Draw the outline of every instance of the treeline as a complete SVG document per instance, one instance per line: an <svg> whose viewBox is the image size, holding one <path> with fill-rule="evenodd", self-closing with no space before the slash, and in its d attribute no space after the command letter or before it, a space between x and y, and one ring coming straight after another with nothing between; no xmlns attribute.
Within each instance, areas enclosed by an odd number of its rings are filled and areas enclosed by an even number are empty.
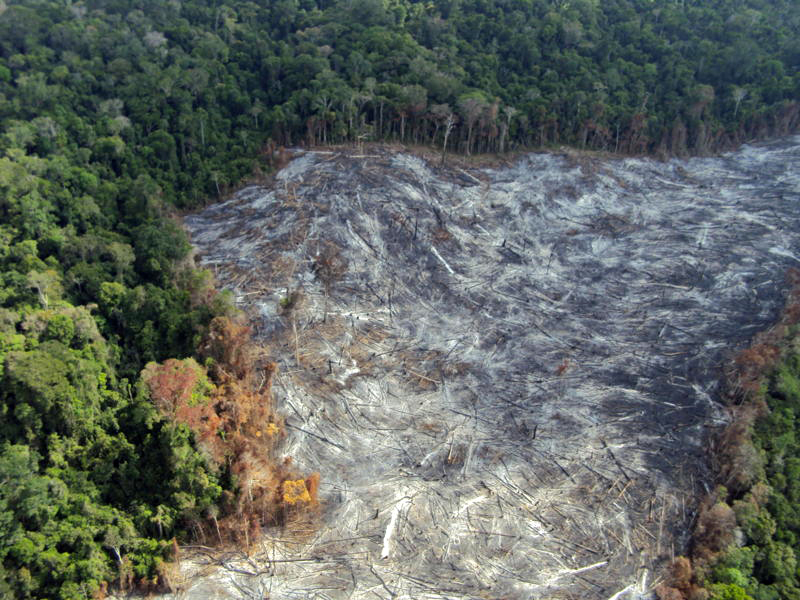
<svg viewBox="0 0 800 600"><path fill-rule="evenodd" d="M15 121L12 144L40 154L64 143L85 149L84 159L103 164L109 172L134 179L145 171L154 176L165 197L181 206L194 206L253 172L253 160L268 138L282 146L375 140L444 145L461 152L491 152L559 143L617 152L701 153L730 147L746 140L796 131L800 122L800 19L793 0L692 1L574 0L438 0L426 3L407 0L282 0L266 3L196 0L160 3L138 0L65 4L47 0L20 0L5 6L1 19L0 114Z"/></svg>
<svg viewBox="0 0 800 600"><path fill-rule="evenodd" d="M360 0L346 3L319 4L318 9L294 12L296 34L276 43L283 60L271 59L263 73L274 138L281 143L321 143L361 139L385 139L442 145L452 123L451 147L462 152L501 152L510 147L528 147L559 143L617 152L700 153L733 146L744 140L795 131L800 121L798 112L800 49L797 42L800 25L792 2L634 2L474 1L412 3ZM301 52L305 83L297 88L293 59Z"/></svg>
<svg viewBox="0 0 800 600"><path fill-rule="evenodd" d="M251 346L246 327L206 273L194 269L186 237L171 216L175 210L196 207L269 168L276 146L372 141L436 144L465 154L561 143L620 152L705 152L747 139L797 130L798 119L799 14L792 1L476 0L280 0L258 4L242 0L114 1L0 0L0 565L0 597L78 599L102 594L108 582L146 587L168 584L175 539L251 540L265 524L281 522L313 503L317 480L296 475L277 455L282 426L269 401L270 363Z"/></svg>
<svg viewBox="0 0 800 600"><path fill-rule="evenodd" d="M670 580L656 589L660 600L782 600L800 597L800 571L797 566L800 550L800 381L800 273L791 271L792 289L783 315L775 326L755 338L750 346L739 353L730 364L727 375L730 424L720 433L712 447L712 463L716 471L717 487L700 505L693 533L689 557L678 558L672 565Z"/></svg>

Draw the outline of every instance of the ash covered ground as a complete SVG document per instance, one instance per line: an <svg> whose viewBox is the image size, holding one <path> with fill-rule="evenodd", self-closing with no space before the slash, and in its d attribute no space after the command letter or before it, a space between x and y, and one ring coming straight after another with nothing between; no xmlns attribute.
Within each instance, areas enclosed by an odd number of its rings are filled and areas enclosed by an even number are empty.
<svg viewBox="0 0 800 600"><path fill-rule="evenodd" d="M183 597L196 598L482 598L635 598L653 589L664 561L683 550L694 504L708 479L703 447L708 428L724 420L717 399L722 364L755 333L769 325L782 306L786 269L800 264L800 136L754 146L721 157L665 162L531 153L507 168L472 170L441 168L409 155L374 149L369 156L340 153L305 153L278 173L274 187L247 187L225 202L184 219L202 261L251 313L255 330L281 366L273 388L290 426L286 452L300 469L322 472L322 515L306 536L271 530L250 558L229 554L222 568L188 582Z"/></svg>

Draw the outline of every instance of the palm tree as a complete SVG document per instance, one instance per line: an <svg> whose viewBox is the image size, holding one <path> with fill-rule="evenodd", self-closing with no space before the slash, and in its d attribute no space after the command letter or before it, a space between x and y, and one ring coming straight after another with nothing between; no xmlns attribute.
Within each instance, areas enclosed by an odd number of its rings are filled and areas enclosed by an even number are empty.
<svg viewBox="0 0 800 600"><path fill-rule="evenodd" d="M165 528L168 529L172 528L173 519L168 508L163 505L158 505L155 515L152 516L150 520L158 527L159 534L159 538L164 538L163 532Z"/></svg>

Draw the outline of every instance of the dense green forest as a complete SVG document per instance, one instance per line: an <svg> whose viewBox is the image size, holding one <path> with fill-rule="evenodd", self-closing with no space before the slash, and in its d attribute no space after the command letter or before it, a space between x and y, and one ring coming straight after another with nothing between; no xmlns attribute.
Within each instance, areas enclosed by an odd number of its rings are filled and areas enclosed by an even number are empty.
<svg viewBox="0 0 800 600"><path fill-rule="evenodd" d="M191 207L252 172L254 158L270 138L280 145L378 140L443 144L448 133L450 147L467 153L559 143L623 152L701 152L731 146L743 140L794 131L800 121L800 15L793 0L690 1L646 0L438 0L426 3L407 0L281 0L277 2L84 2L71 4L29 0L3 5L0 21L2 114L8 131L5 144L42 157L70 150L109 173L134 180L146 172L170 202Z"/></svg>
<svg viewBox="0 0 800 600"><path fill-rule="evenodd" d="M262 525L283 522L299 504L313 504L317 479L298 477L278 460L281 420L271 412L268 387L255 390L254 373L272 373L225 295L216 293L209 275L193 268L188 242L171 215L220 196L243 179L269 171L277 146L373 141L431 144L468 154L561 143L615 152L703 153L751 139L795 131L800 121L800 14L793 0L607 0L282 0L260 3L237 0L104 1L0 0L0 551L0 597L78 599L101 594L108 583L156 587L170 584L168 562L177 552L173 539L251 540ZM264 483L242 493L242 480ZM796 541L777 539L782 552Z"/></svg>

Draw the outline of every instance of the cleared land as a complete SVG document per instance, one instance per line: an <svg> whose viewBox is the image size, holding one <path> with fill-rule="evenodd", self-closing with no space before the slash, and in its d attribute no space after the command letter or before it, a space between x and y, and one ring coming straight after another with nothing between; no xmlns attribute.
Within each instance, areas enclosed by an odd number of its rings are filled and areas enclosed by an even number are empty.
<svg viewBox="0 0 800 600"><path fill-rule="evenodd" d="M725 418L715 401L721 366L731 351L769 323L781 306L785 270L800 263L800 136L719 157L663 163L644 159L605 160L579 155L530 154L509 168L477 170L441 169L412 156L385 151L370 154L306 153L279 172L274 188L248 187L229 200L184 219L203 262L252 314L254 328L281 367L274 387L291 433L286 451L302 469L322 471L322 512L306 533L270 531L251 557L224 555L225 567L187 583L186 597L279 598L631 598L652 588L660 565L682 547L694 500L707 476L702 452L706 429Z"/></svg>

